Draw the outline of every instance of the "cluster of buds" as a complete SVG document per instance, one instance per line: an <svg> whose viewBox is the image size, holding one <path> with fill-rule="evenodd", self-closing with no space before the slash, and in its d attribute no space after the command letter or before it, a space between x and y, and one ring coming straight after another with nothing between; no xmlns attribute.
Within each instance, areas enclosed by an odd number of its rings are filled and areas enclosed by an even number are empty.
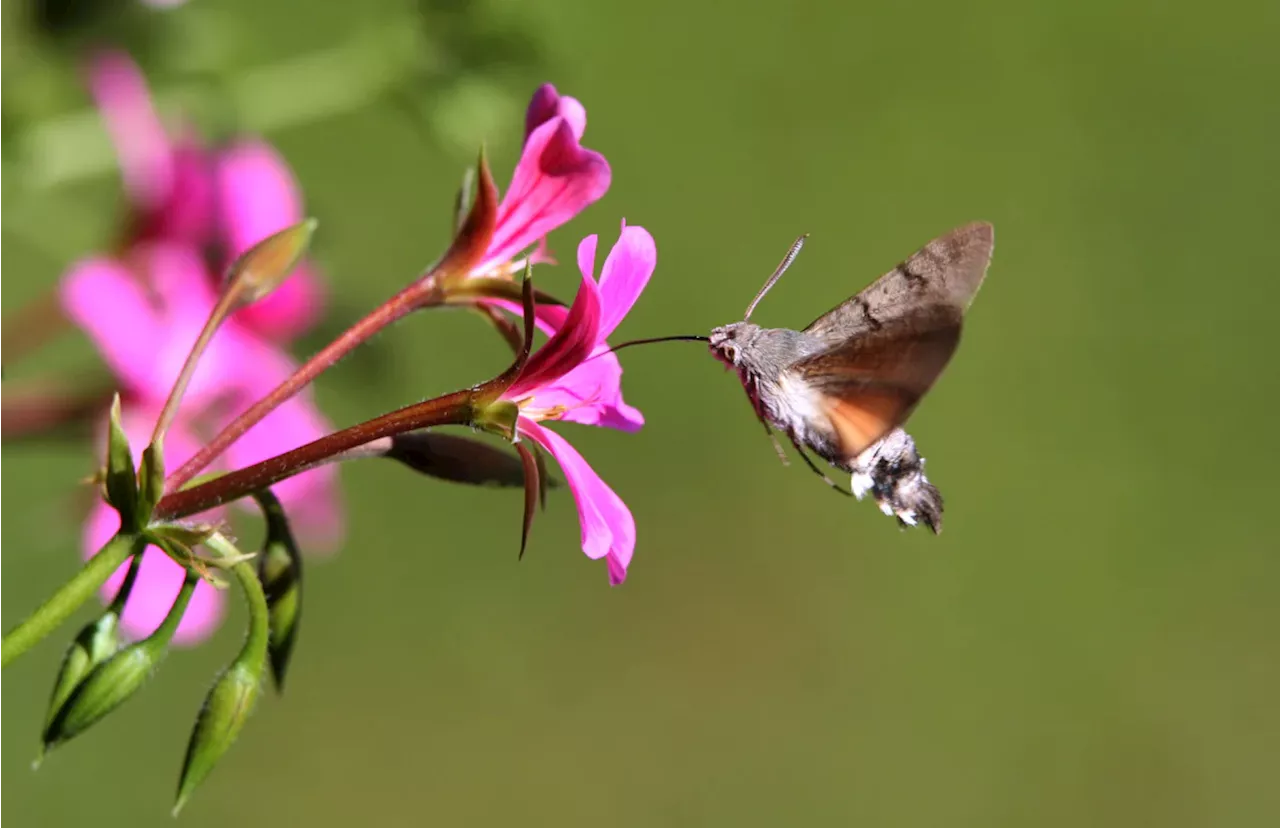
<svg viewBox="0 0 1280 828"><path fill-rule="evenodd" d="M456 198L453 239L438 261L305 362L266 374L273 379L248 401L228 366L261 363L266 353L246 331L254 321L273 317L252 312L293 284L317 223L308 218L261 237L226 264L213 291L153 269L152 285L124 273L127 264L99 261L73 268L62 289L64 312L92 337L122 385L107 413L100 469L101 500L85 531L93 546L85 566L28 619L4 636L2 661L7 665L56 628L95 592L103 592L106 609L73 637L55 681L41 735L40 757L83 732L138 692L175 645L195 643L207 627L209 599L235 584L247 604L249 633L204 700L187 745L174 808L178 811L235 740L268 672L280 690L300 631L303 558L308 530L332 541L335 531L313 532L316 519L304 507L316 497L293 498L293 484L357 458L383 457L447 482L523 487L519 556L525 552L533 519L552 485L547 454L557 462L578 507L585 555L604 560L610 584L622 584L636 547L636 526L629 508L551 423L560 422L636 431L644 417L622 399L620 364L606 342L645 288L656 266L656 245L645 228L625 224L597 275L595 235L583 239L576 254L582 281L571 303L534 289L533 267L551 263L544 237L603 196L612 179L605 157L581 145L587 117L581 104L546 85L537 90L528 108L523 149L509 186L501 197L483 151ZM317 377L380 330L412 313L435 307L470 307L511 345L514 361L493 379L341 429L294 428L266 427L303 403ZM160 256L184 230L188 202L173 176L182 166L154 128L142 136L168 154L162 188L144 167L156 159L130 145L122 118L115 119L126 181L140 202L128 247ZM254 504L266 527L262 548L247 553L236 547L222 510L237 501ZM196 442L189 422L242 399L236 414L216 420L212 438ZM473 437L437 432L451 424L494 434L515 446L513 454ZM108 62L104 98L135 82L126 64ZM142 347L127 326L162 328L164 347ZM146 301L119 305L142 290L153 291ZM155 577L158 566L179 579ZM245 443L257 453L245 462Z"/></svg>

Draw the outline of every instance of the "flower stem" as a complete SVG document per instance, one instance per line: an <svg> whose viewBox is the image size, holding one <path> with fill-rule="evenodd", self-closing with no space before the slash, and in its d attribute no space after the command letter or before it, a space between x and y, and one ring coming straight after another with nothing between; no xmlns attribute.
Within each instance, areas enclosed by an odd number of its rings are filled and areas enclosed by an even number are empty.
<svg viewBox="0 0 1280 828"><path fill-rule="evenodd" d="M325 462L334 456L379 439L418 429L446 425L466 425L472 421L474 391L464 390L405 407L324 437L293 450L245 468L221 476L200 485L170 493L160 500L153 514L155 522L179 519L240 498L289 478Z"/></svg>
<svg viewBox="0 0 1280 828"><path fill-rule="evenodd" d="M478 175L475 196L468 214L444 255L423 274L382 305L364 317L306 362L290 377L236 418L166 481L166 490L178 497L183 486L203 470L243 434L282 404L297 394L330 367L381 330L415 310L442 304L448 297L448 283L460 280L482 259L492 239L497 219L497 189L482 151L477 165ZM362 443L354 441L343 448L350 448ZM335 453L328 449L321 459ZM366 440L386 435L377 433ZM264 481L253 488L271 484ZM240 492L237 497L248 493L251 489ZM291 468L286 476L297 472Z"/></svg>
<svg viewBox="0 0 1280 828"><path fill-rule="evenodd" d="M224 291L209 315L199 335L193 344L156 422L151 440L151 444L160 444L168 428L176 414L200 359L218 328L238 301L242 291L233 286L231 289Z"/></svg>
<svg viewBox="0 0 1280 828"><path fill-rule="evenodd" d="M244 590L249 612L249 632L238 659L251 659L255 665L260 665L265 661L269 639L269 609L263 589L257 573L248 562L242 560L230 568ZM232 542L220 533L214 533L203 544L218 557L229 559L241 559L245 557Z"/></svg>
<svg viewBox="0 0 1280 828"><path fill-rule="evenodd" d="M6 634L0 647L0 666L6 666L39 642L69 617L131 556L139 554L145 549L145 541L141 536L118 534L105 544L82 568L73 578L65 583L38 609L16 627Z"/></svg>
<svg viewBox="0 0 1280 828"><path fill-rule="evenodd" d="M241 436L279 406L300 392L321 374L379 331L413 311L437 301L436 280L426 278L414 282L355 324L305 363L290 377L240 415L168 479L165 490L176 493L186 483L203 470Z"/></svg>

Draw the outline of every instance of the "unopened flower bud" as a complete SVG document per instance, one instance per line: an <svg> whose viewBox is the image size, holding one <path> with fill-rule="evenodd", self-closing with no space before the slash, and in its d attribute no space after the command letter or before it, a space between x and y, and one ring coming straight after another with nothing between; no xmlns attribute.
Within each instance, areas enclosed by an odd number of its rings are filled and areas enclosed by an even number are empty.
<svg viewBox="0 0 1280 828"><path fill-rule="evenodd" d="M237 258L228 271L226 290L239 291L236 305L248 305L264 297L281 284L292 272L308 249L311 238L318 224L317 219L310 218L267 237L251 247Z"/></svg>
<svg viewBox="0 0 1280 828"><path fill-rule="evenodd" d="M126 648L92 670L82 683L77 685L45 729L43 739L46 750L72 738L108 714L142 687L166 654L167 648L142 642Z"/></svg>
<svg viewBox="0 0 1280 828"><path fill-rule="evenodd" d="M273 678L278 690L282 690L285 676L295 641L300 620L302 597L302 560L286 515L278 500L270 492L264 491L255 496L263 510L267 520L267 535L262 553L258 559L258 576L262 586L269 613L269 639L268 648Z"/></svg>
<svg viewBox="0 0 1280 828"><path fill-rule="evenodd" d="M91 669L85 678L74 687L58 710L53 714L43 733L44 746L46 750L76 736L112 711L141 688L167 654L168 644L186 609L198 578L189 573L171 609L159 628L147 638L117 652Z"/></svg>
<svg viewBox="0 0 1280 828"><path fill-rule="evenodd" d="M246 658L243 652L218 678L205 700L191 735L185 757L173 812L176 816L190 796L236 739L257 698L261 681L261 659Z"/></svg>
<svg viewBox="0 0 1280 828"><path fill-rule="evenodd" d="M51 696L45 720L45 728L47 732L64 703L92 670L116 652L119 647L119 616L112 607L99 617L85 626L76 637L64 656Z"/></svg>

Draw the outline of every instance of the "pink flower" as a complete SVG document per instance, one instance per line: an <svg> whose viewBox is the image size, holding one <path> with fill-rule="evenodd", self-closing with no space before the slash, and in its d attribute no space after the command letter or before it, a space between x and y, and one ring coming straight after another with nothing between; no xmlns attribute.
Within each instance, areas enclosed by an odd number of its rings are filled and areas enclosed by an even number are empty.
<svg viewBox="0 0 1280 828"><path fill-rule="evenodd" d="M597 236L585 237L578 249L578 264L584 280L561 326L529 360L501 399L515 402L519 407L518 432L547 449L559 462L578 506L584 552L592 559L607 558L611 585L622 584L635 549L635 522L627 506L565 439L540 423L555 420L635 431L644 424L641 413L621 400L621 368L615 355L608 351L606 340L629 311L648 282L656 263L656 249L651 235L641 227L624 225L619 238L605 261L598 285L593 278Z"/></svg>
<svg viewBox="0 0 1280 828"><path fill-rule="evenodd" d="M209 151L189 130L176 143L170 140L153 105L144 76L128 56L116 51L94 55L88 69L89 88L116 148L126 192L133 210L129 244L150 240L175 241L220 251L207 277L214 283L234 258L260 239L304 219L298 186L286 162L272 148L260 141L246 138L217 151ZM316 322L323 299L314 270L305 261L271 296L239 312L242 323L273 341L288 341Z"/></svg>
<svg viewBox="0 0 1280 828"><path fill-rule="evenodd" d="M605 194L611 182L611 169L602 154L583 147L580 142L586 127L586 109L574 98L560 96L553 85L545 84L536 91L527 110L525 142L510 185L498 208L494 229L479 263L470 269L473 276L518 270L523 264L512 266L511 261L516 255L577 215ZM535 255L535 262L548 260L541 248Z"/></svg>
<svg viewBox="0 0 1280 828"><path fill-rule="evenodd" d="M182 364L216 300L203 261L191 247L170 242L141 243L133 252L141 277L120 261L106 258L83 259L65 275L59 292L65 314L88 334L122 387L122 419L137 460ZM201 448L202 439L290 374L294 367L288 357L232 319L224 322L200 362L165 444L166 467L172 471ZM318 438L330 429L305 392L287 403L248 432L225 456L226 468L245 466ZM333 544L342 531L333 468L321 468L291 479L275 488L300 533ZM161 621L182 580L181 568L156 549L145 552L143 567L123 619L126 630L137 637L149 634ZM204 584L198 587L175 640L188 643L206 636L219 621L221 597ZM118 515L104 504L98 504L85 524L85 556L93 554L118 526ZM103 590L105 600L113 595L123 570ZM202 520L219 520L221 511L202 516Z"/></svg>

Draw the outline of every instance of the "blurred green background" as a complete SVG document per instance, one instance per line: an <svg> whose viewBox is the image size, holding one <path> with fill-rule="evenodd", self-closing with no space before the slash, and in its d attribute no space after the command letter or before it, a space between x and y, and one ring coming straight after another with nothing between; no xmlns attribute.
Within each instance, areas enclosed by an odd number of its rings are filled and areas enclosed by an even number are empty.
<svg viewBox="0 0 1280 828"><path fill-rule="evenodd" d="M649 227L658 242L659 271L618 337L698 332L735 319L796 234L811 232L810 246L756 315L761 324L802 326L934 236L973 218L995 222L997 254L956 359L910 424L947 503L945 533L901 532L872 505L836 497L799 465L780 466L737 382L696 346L666 345L627 353L626 397L649 418L639 435L562 428L636 513L640 542L627 584L615 590L581 552L572 498L557 492L517 566L520 494L449 486L383 463L344 469L351 538L340 556L309 567L306 618L285 698L266 697L239 742L180 817L185 825L523 825L1268 826L1280 820L1279 550L1270 516L1278 488L1275 231L1280 199L1279 7L1274 3L611 3L193 3L162 15L119 2L120 33L163 93L202 71L263 94L246 116L287 154L322 225L317 249L334 293L329 325L335 329L403 284L444 249L455 183L482 139L504 185L518 152L523 100L545 79L587 105L587 141L614 165L609 195L550 241L565 265L542 271L542 285L567 295L577 282L571 251L589 231L611 245L620 219ZM165 825L188 731L204 690L243 635L239 609L209 644L174 654L141 696L31 772L38 728L68 628L4 672L3 815L14 825ZM22 3L5 4L5 319L50 289L67 263L110 242L120 193L109 150L73 71L79 34L39 37ZM3 626L15 624L76 567L86 445L46 439L3 448ZM401 324L319 383L321 406L342 425L485 378L506 363L503 344L471 316L433 313ZM94 365L88 343L74 334L12 370L9 379ZM251 73L282 66L305 77L313 55L338 59L337 81L264 91ZM432 57L395 97L360 85L401 58ZM58 129L90 138L82 149L53 146Z"/></svg>

